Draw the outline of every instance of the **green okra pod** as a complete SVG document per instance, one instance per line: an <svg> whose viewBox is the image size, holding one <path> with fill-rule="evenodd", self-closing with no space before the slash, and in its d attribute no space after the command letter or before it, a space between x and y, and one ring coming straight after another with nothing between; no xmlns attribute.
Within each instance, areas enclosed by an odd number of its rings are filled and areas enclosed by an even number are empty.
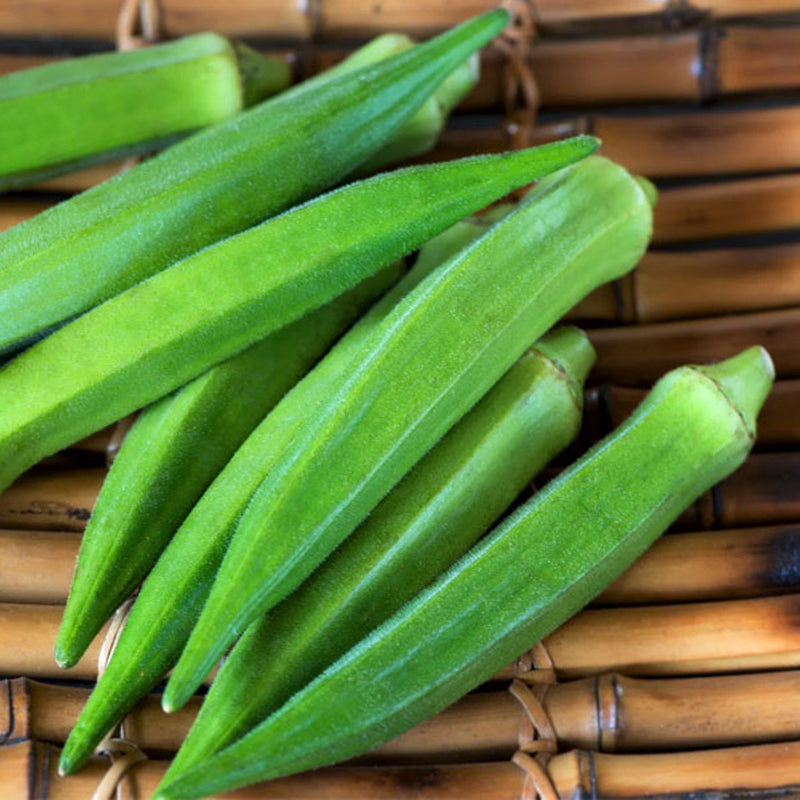
<svg viewBox="0 0 800 800"><path fill-rule="evenodd" d="M380 149L455 68L502 29L509 16L497 9L425 43L373 65L294 88L265 103L189 137L150 160L11 229L0 235L0 354L14 350L41 334L214 242L241 231L338 182Z"/></svg>
<svg viewBox="0 0 800 800"><path fill-rule="evenodd" d="M17 188L55 175L129 155L147 152L205 126L230 118L246 107L288 87L290 76L287 64L281 59L265 57L248 48L211 32L127 52L104 53L65 60L0 77L0 191Z"/></svg>
<svg viewBox="0 0 800 800"><path fill-rule="evenodd" d="M636 180L619 166L595 157L540 182L526 203L433 274L389 314L366 343L359 365L305 424L303 432L262 482L241 518L202 613L161 698L166 711L180 707L196 689L222 654L252 621L285 597L361 522L382 497L563 313L598 285L632 270L647 245L652 223L651 204Z"/></svg>
<svg viewBox="0 0 800 800"><path fill-rule="evenodd" d="M246 737L157 790L156 798L193 798L338 761L379 745L440 710L483 681L575 613L636 558L692 500L735 469L746 457L755 436L755 419L775 375L767 352L757 346L713 367L681 367L663 378L633 415L620 428L543 489L435 582Z"/></svg>
<svg viewBox="0 0 800 800"><path fill-rule="evenodd" d="M460 219L516 187L588 155L598 144L591 136L506 154L477 157L388 173L341 188L190 256L84 314L21 354L0 371L0 489L41 458L163 396L260 339L327 302L393 262Z"/></svg>
<svg viewBox="0 0 800 800"><path fill-rule="evenodd" d="M291 390L292 402L281 402L250 435L191 511L143 584L116 647L114 655L90 697L62 751L59 770L63 773L73 773L90 756L98 743L134 703L161 679L176 661L205 602L235 525L256 488L305 425L304 412L313 415L352 370L370 333L391 310L462 244L451 240L452 230L446 231L430 249L427 245L411 271L344 336L314 370ZM450 247L442 247L444 238L452 241Z"/></svg>
<svg viewBox="0 0 800 800"><path fill-rule="evenodd" d="M203 703L199 716L168 771L167 781L243 736L438 576L482 535L540 469L575 437L581 424L583 382L595 356L586 336L576 328L560 328L539 341L392 491L349 539L289 598L251 626L226 659Z"/></svg>
<svg viewBox="0 0 800 800"><path fill-rule="evenodd" d="M75 665L110 615L139 585L198 498L252 430L287 391L312 367L342 332L377 295L399 276L399 267L395 266L366 281L363 285L220 364L143 411L128 434L109 471L83 536L73 581L55 647L56 659L64 667Z"/></svg>

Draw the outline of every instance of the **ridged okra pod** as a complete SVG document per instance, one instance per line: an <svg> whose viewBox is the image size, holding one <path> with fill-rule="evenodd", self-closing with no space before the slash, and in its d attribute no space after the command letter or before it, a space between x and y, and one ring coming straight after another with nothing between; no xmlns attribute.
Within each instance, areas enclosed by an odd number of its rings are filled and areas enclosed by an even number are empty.
<svg viewBox="0 0 800 800"><path fill-rule="evenodd" d="M357 526L388 491L563 313L598 285L632 270L647 245L652 223L651 204L636 180L618 165L595 157L540 182L526 203L432 275L390 313L366 343L358 366L308 421L277 466L265 477L241 518L201 616L164 692L163 703L167 711L183 705L227 648L253 620L285 597Z"/></svg>
<svg viewBox="0 0 800 800"><path fill-rule="evenodd" d="M70 593L56 644L56 660L65 668L77 662L107 619L141 582L198 498L248 435L280 398L306 373L364 308L400 276L400 268L394 265L362 285L208 371L143 411L124 440L105 480L83 537Z"/></svg>
<svg viewBox="0 0 800 800"><path fill-rule="evenodd" d="M542 638L586 604L633 561L695 498L735 469L745 459L754 438L756 417L773 379L771 359L762 348L752 348L713 367L682 367L666 375L624 424L543 489L429 587L245 738L156 791L156 798L192 798L338 761L379 745L446 707Z"/></svg>
<svg viewBox="0 0 800 800"><path fill-rule="evenodd" d="M60 770L69 774L81 766L107 732L141 696L151 689L176 661L203 606L235 526L254 491L304 425L305 419L298 409L311 413L325 401L352 370L363 344L383 318L453 252L459 250L460 242L453 242L451 228L428 248L427 244L411 271L363 316L312 371L291 390L292 401L283 400L253 431L194 507L165 550L141 588L109 664L90 697L61 753ZM443 247L445 238L450 246Z"/></svg>
<svg viewBox="0 0 800 800"><path fill-rule="evenodd" d="M190 256L84 314L19 355L0 372L0 489L41 458L171 392L208 369L351 288L462 218L516 187L582 158L597 147L593 137L580 138L507 154L476 157L388 173L341 188Z"/></svg>
<svg viewBox="0 0 800 800"><path fill-rule="evenodd" d="M52 176L102 162L149 151L203 127L230 118L252 104L287 88L291 76L284 60L267 57L214 33L205 33L136 50L79 57L5 75L0 82L0 191L17 188Z"/></svg>
<svg viewBox="0 0 800 800"><path fill-rule="evenodd" d="M246 734L447 568L483 534L541 468L576 436L582 419L582 384L595 356L586 336L576 328L561 328L541 339L392 491L352 536L294 593L249 629L226 659L205 699L197 720L169 769L169 780Z"/></svg>
<svg viewBox="0 0 800 800"><path fill-rule="evenodd" d="M380 149L455 68L502 29L507 20L507 13L496 9L432 40L383 61L309 86L301 85L230 119L200 131L150 160L15 227L0 236L0 354L10 351L206 246L245 229L334 184Z"/></svg>

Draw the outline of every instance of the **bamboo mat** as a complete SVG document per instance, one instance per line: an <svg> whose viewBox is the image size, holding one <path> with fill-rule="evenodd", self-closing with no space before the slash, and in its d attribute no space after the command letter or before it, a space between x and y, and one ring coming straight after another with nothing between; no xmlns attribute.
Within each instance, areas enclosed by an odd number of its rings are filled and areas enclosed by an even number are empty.
<svg viewBox="0 0 800 800"><path fill-rule="evenodd" d="M800 797L800 235L800 2L796 0L522 0L512 4L526 30L515 69L496 47L483 53L481 83L463 105L428 160L504 149L590 131L604 139L603 152L660 184L653 245L633 275L590 296L568 315L588 328L599 357L586 394L584 429L573 455L621 423L661 373L681 363L719 359L757 342L770 348L780 377L762 415L755 452L740 470L698 500L654 547L592 604L475 692L433 719L355 762L242 790L232 797L345 800L543 800ZM53 664L52 647L82 533L126 423L100 432L34 468L0 497L0 732L1 796L55 800L89 797L110 767L102 758L68 781L56 775L58 753L95 677L102 633L77 667L65 674ZM209 29L241 35L263 50L286 57L298 81L336 63L363 39L392 29L424 37L495 5L485 0L240 0L165 0L158 4L162 38ZM114 45L118 8L112 0L6 0L0 4L0 74ZM150 758L131 770L121 786L128 796L149 797L199 707L199 697L176 715L163 715L156 695L146 698L128 717L126 730ZM0 199L0 231L114 174L119 165L105 165ZM541 107L521 90L533 75ZM559 462L536 485L563 468Z"/></svg>

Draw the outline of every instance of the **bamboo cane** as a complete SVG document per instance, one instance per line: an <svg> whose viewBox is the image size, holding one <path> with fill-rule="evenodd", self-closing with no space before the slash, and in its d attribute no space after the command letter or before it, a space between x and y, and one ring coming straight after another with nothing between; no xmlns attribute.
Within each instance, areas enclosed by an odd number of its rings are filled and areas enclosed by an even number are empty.
<svg viewBox="0 0 800 800"><path fill-rule="evenodd" d="M796 797L800 791L800 743L794 742L684 753L651 755L609 755L577 750L552 757L547 766L552 796L556 800L646 798L707 798L724 796L730 800L770 796L786 798ZM526 773L511 760L492 763L387 768L353 767L332 767L249 787L220 797L242 800L385 800L518 800L526 796ZM78 774L64 779L57 774L58 749L35 741L25 741L0 749L0 779L13 797L41 800L83 800L93 792L108 771L108 761L97 758ZM149 797L166 770L167 762L143 761L129 769L125 783L136 797Z"/></svg>
<svg viewBox="0 0 800 800"><path fill-rule="evenodd" d="M793 524L782 526L666 535L656 542L642 557L599 596L598 603L611 605L628 604L686 602L751 597L800 591L800 525Z"/></svg>
<svg viewBox="0 0 800 800"><path fill-rule="evenodd" d="M601 287L576 306L568 316L579 321L634 322L646 323L781 308L800 304L800 244L779 245L666 252L651 251L646 253L634 271L617 282L615 286L607 285ZM687 286L693 287L691 292L686 291Z"/></svg>
<svg viewBox="0 0 800 800"><path fill-rule="evenodd" d="M18 529L83 531L94 505L106 471L98 467L82 470L34 471L23 476L0 495L0 527Z"/></svg>
<svg viewBox="0 0 800 800"><path fill-rule="evenodd" d="M800 406L800 380L785 380L776 382L758 418L757 446L800 445L800 420L796 411ZM625 420L646 395L646 390L628 387L610 386L601 386L598 393L588 393L586 405L589 416L594 415L598 418L590 420L591 429L598 431L598 437L607 433ZM597 396L597 404L593 405L593 396Z"/></svg>
<svg viewBox="0 0 800 800"><path fill-rule="evenodd" d="M669 370L683 363L704 363L725 358L752 344L763 344L773 356L779 377L785 378L800 376L800 349L796 346L800 338L800 308L785 310L705 319L597 329L590 331L590 338L598 353L597 362L592 374L595 381L628 385L648 385Z"/></svg>
<svg viewBox="0 0 800 800"><path fill-rule="evenodd" d="M544 640L544 647L553 660L555 673L561 678L575 678L608 671L620 671L634 675L688 675L800 667L800 628L797 624L800 595L790 594L776 597L661 606L643 606L585 609ZM52 647L63 610L61 605L0 603L0 675L27 675L39 678L59 678L94 679L97 672L96 660L104 633L100 634L85 657L72 671L64 672L56 667L52 654ZM522 661L498 673L494 680L507 681L517 675L532 677Z"/></svg>
<svg viewBox="0 0 800 800"><path fill-rule="evenodd" d="M800 591L800 525L793 524L763 528L672 534L663 537L597 599L601 605L684 602L762 596ZM70 587L73 567L80 543L79 533L56 531L0 530L0 603L64 604Z"/></svg>
<svg viewBox="0 0 800 800"><path fill-rule="evenodd" d="M379 4L366 0L323 0L314 8L279 0L261 0L257 3L235 0L223 6L208 0L164 0L165 29L177 35L212 29L242 35L293 38L368 36L389 30L403 30L418 34L431 34L496 6L495 0L450 0L446 3L431 3L426 0L384 0ZM798 10L794 0L702 0L699 13L695 6L677 6L668 0L616 0L600 3L595 0L537 0L535 5L536 21L543 30L565 28L570 31L597 25L597 21L610 20L620 29L630 28L629 16L649 19L663 27L672 26L681 21L692 22L705 15L719 18L764 15ZM74 36L108 41L114 35L117 7L102 0L84 0L79 4L64 4L59 0L9 0L0 7L0 27L8 36Z"/></svg>
<svg viewBox="0 0 800 800"><path fill-rule="evenodd" d="M800 595L786 595L777 597L668 605L585 609L543 640L544 649L533 653L534 664L542 651L548 653L558 678L571 679L609 671L618 671L637 676L697 675L793 668L800 666L800 626L798 622ZM498 680L507 680L516 675L538 680L538 670L529 671L530 659L523 659L494 676Z"/></svg>
<svg viewBox="0 0 800 800"><path fill-rule="evenodd" d="M692 678L636 679L614 673L548 686L538 703L550 721L560 750L576 747L609 752L643 752L786 741L797 735L797 718L800 711L800 671ZM374 765L466 763L510 758L523 735L528 714L519 701L507 691L471 693L441 713L353 762ZM4 740L33 739L62 746L90 692L87 688L43 683L24 678L0 681L0 730L7 731ZM151 757L173 755L180 746L199 709L201 698L196 697L178 713L164 714L158 694L147 695L125 718L125 735Z"/></svg>
<svg viewBox="0 0 800 800"><path fill-rule="evenodd" d="M800 226L800 174L784 174L761 178L718 182L668 188L660 191L654 219L654 242L659 243L686 241L731 236L774 232Z"/></svg>

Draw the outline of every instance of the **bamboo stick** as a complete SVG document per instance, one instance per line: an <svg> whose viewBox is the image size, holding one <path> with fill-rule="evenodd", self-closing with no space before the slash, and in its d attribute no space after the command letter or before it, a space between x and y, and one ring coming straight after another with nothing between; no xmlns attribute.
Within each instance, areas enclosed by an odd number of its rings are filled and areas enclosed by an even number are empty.
<svg viewBox="0 0 800 800"><path fill-rule="evenodd" d="M680 602L762 596L800 591L800 525L792 524L761 528L672 534L664 536L598 598L598 602L605 605ZM56 531L0 530L0 603L65 604L71 583L73 567L80 543L79 533Z"/></svg>
<svg viewBox="0 0 800 800"><path fill-rule="evenodd" d="M75 561L80 543L80 536L75 533L25 530L0 530L0 603L51 604L64 604L70 588Z"/></svg>
<svg viewBox="0 0 800 800"><path fill-rule="evenodd" d="M760 178L719 182L669 188L660 191L654 219L654 242L659 243L696 240L739 235L766 233L800 227L800 174L786 174Z"/></svg>
<svg viewBox="0 0 800 800"><path fill-rule="evenodd" d="M795 309L704 319L598 329L589 332L591 340L597 350L598 358L592 376L596 382L626 385L647 385L671 369L683 363L704 363L725 358L752 344L763 344L773 356L779 377L786 378L800 376L800 309Z"/></svg>
<svg viewBox="0 0 800 800"><path fill-rule="evenodd" d="M0 495L0 528L79 531L84 529L95 503L105 472L101 467L79 470L64 470L49 472L31 472L24 475Z"/></svg>
<svg viewBox="0 0 800 800"><path fill-rule="evenodd" d="M798 622L800 595L787 595L777 597L670 605L586 609L573 617L543 641L559 678L572 679L610 671L617 671L636 676L697 675L796 668L800 665L800 626ZM511 665L494 677L498 680L508 680L516 674L525 675L524 668Z"/></svg>
<svg viewBox="0 0 800 800"><path fill-rule="evenodd" d="M538 126L531 131L530 144L538 144L590 131L603 141L602 153L633 171L651 177L667 177L777 171L795 168L800 161L800 106L783 106L772 108L743 108L721 111L701 110L683 113L597 113L565 118ZM417 160L429 162L458 158L485 152L501 152L515 144L511 136L496 120L492 125L486 119L480 127L451 126L443 132L436 149Z"/></svg>
<svg viewBox="0 0 800 800"><path fill-rule="evenodd" d="M757 446L800 445L800 421L797 411L800 406L800 380L783 380L775 383L758 418ZM647 390L629 387L611 386L606 385L599 388L599 394L588 393L586 404L588 415L593 414L599 418L591 420L590 425L600 435L604 435L624 421L647 394ZM598 396L597 405L593 405L592 396Z"/></svg>
<svg viewBox="0 0 800 800"><path fill-rule="evenodd" d="M9 198L0 198L0 232L1 232L45 210L50 207L52 203L45 201L35 199Z"/></svg>
<svg viewBox="0 0 800 800"><path fill-rule="evenodd" d="M644 606L585 609L544 640L559 678L575 678L608 671L620 671L634 675L684 675L800 668L800 628L797 624L800 596L791 594L774 597L662 606ZM0 675L27 675L39 678L62 678L91 679L96 677L96 660L103 633L98 636L84 659L72 670L65 672L58 669L53 661L52 648L63 610L59 605L0 603ZM512 666L498 673L494 680L509 680L517 674L517 668Z"/></svg>
<svg viewBox="0 0 800 800"><path fill-rule="evenodd" d="M797 736L797 718L800 711L800 671L792 671L695 678L636 679L614 673L548 686L540 705L553 726L559 749L586 748L607 752L639 752L763 743L787 740ZM521 703L507 691L470 693L443 712L351 763L378 765L466 763L510 758L517 748L527 715ZM90 692L88 688L36 682L25 677L0 681L0 730L6 731L5 739L32 739L63 746ZM160 706L160 695L150 694L136 705L125 719L125 735L151 757L175 754L200 708L201 697L194 697L182 711L165 715Z"/></svg>
<svg viewBox="0 0 800 800"><path fill-rule="evenodd" d="M165 28L175 36L212 29L242 35L299 38L368 36L389 30L401 30L427 35L456 24L473 15L494 8L496 0L453 0L431 3L426 0L382 0L381 4L366 0L324 0L314 7L277 0L236 0L222 7L209 0L163 0ZM629 17L642 17L665 27L673 27L682 20L693 22L705 15L719 18L764 15L798 10L796 0L705 0L694 5L679 6L668 0L616 0L600 3L595 0L537 0L534 7L537 25L543 30L563 28L572 31L596 25L598 21L611 20L619 30L630 27ZM0 27L7 36L74 36L108 41L114 37L117 7L103 0L84 0L79 4L65 4L59 0L7 0L0 8Z"/></svg>
<svg viewBox="0 0 800 800"><path fill-rule="evenodd" d="M655 755L609 755L577 750L552 757L547 768L557 800L645 798L720 797L722 791L729 800L757 796L796 797L800 788L800 742ZM232 793L216 796L241 800L399 800L516 800L525 796L525 773L511 761L491 763L384 768L356 767L331 767L249 787ZM0 779L14 797L42 800L83 800L92 793L108 770L109 762L95 757L80 773L65 779L57 775L58 749L43 743L27 741L0 748ZM167 762L143 761L131 768L125 781L136 797L150 797L167 768Z"/></svg>
<svg viewBox="0 0 800 800"><path fill-rule="evenodd" d="M642 557L599 596L598 602L604 605L686 602L751 597L800 591L800 525L792 525L719 531L669 534L657 541Z"/></svg>
<svg viewBox="0 0 800 800"><path fill-rule="evenodd" d="M743 247L670 252L651 251L645 254L634 272L617 281L616 288L608 284L601 287L576 306L567 317L581 321L630 322L656 322L789 307L800 304L800 243L758 247Z"/></svg>

